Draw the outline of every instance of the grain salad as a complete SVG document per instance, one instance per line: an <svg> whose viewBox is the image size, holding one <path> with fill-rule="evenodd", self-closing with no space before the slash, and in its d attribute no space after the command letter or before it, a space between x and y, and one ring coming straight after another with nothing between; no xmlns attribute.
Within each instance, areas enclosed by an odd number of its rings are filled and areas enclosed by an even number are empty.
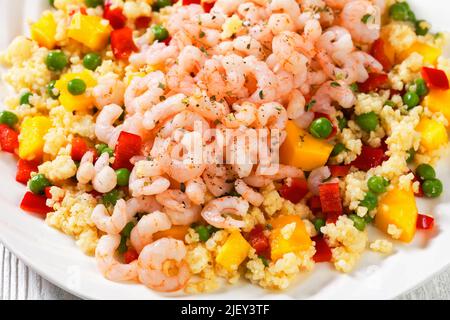
<svg viewBox="0 0 450 320"><path fill-rule="evenodd" d="M450 60L442 56L448 35L432 32L430 23L419 18L403 0L53 0L37 20L29 22L29 35L18 35L0 56L0 63L7 68L1 78L11 89L0 115L0 149L17 158L16 181L24 185L24 196L18 206L71 237L84 253L93 257L101 274L110 281L131 281L159 292L183 291L188 294L211 292L242 280L269 290L285 290L301 275L313 272L318 263L330 263L338 272L351 273L367 250L383 255L395 254L396 243L410 243L418 232L429 232L434 226L434 216L418 213L416 197L439 198L444 187L433 166L448 152ZM379 229L386 237L371 238L370 228Z"/></svg>

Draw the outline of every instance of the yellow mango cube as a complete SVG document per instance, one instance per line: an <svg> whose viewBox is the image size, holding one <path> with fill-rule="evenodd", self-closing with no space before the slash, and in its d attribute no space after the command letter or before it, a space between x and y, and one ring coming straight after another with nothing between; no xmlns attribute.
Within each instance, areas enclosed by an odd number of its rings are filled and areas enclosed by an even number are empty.
<svg viewBox="0 0 450 320"><path fill-rule="evenodd" d="M441 123L429 118L423 117L420 121L415 130L421 134L421 147L427 151L430 151L438 149L448 142L448 135L445 126Z"/></svg>
<svg viewBox="0 0 450 320"><path fill-rule="evenodd" d="M302 220L299 216L287 215L283 215L277 217L270 222L273 228L270 236L271 254L271 259L275 261L276 260L282 258L285 253L296 252L308 250L312 246L312 242L309 236L305 226ZM289 238L285 239L282 229L287 225L295 222L295 229Z"/></svg>
<svg viewBox="0 0 450 320"><path fill-rule="evenodd" d="M436 65L437 61L437 60L442 54L442 50L439 48L417 41L411 46L411 47L399 54L398 59L399 57L399 63L409 57L412 53L416 52L423 56L425 65L426 64L430 64L434 66Z"/></svg>
<svg viewBox="0 0 450 320"><path fill-rule="evenodd" d="M49 49L54 49L56 42L55 37L56 33L57 25L53 16L52 12L48 12L43 14L41 18L35 23L31 27L31 38L37 42L41 46L45 47Z"/></svg>
<svg viewBox="0 0 450 320"><path fill-rule="evenodd" d="M402 231L398 240L405 242L410 242L414 237L416 230L416 224L418 211L417 210L415 198L412 189L406 190L396 188L389 191L380 197L376 216L375 217L375 226L382 231L388 234L389 225L394 225Z"/></svg>
<svg viewBox="0 0 450 320"><path fill-rule="evenodd" d="M283 164L294 166L304 170L309 171L325 165L333 149L333 146L324 140L316 139L306 131L300 128L292 121L288 121L286 127L287 135L286 139L280 149L280 162Z"/></svg>
<svg viewBox="0 0 450 320"><path fill-rule="evenodd" d="M70 25L68 31L68 36L73 39L81 43L92 50L97 51L101 50L106 47L112 29L108 21L101 18L102 17L84 15L80 13L76 13L73 17Z"/></svg>
<svg viewBox="0 0 450 320"><path fill-rule="evenodd" d="M172 226L170 229L162 231L157 232L153 234L152 239L155 241L162 238L171 238L179 240L184 241L186 235L190 227L188 226L184 226L179 225L175 226Z"/></svg>
<svg viewBox="0 0 450 320"><path fill-rule="evenodd" d="M423 99L423 105L433 112L441 112L446 118L450 122L450 90L444 90L436 89L432 88L427 96Z"/></svg>
<svg viewBox="0 0 450 320"><path fill-rule="evenodd" d="M233 231L229 236L224 244L220 249L218 254L216 258L216 262L227 270L232 271L236 270L239 266L247 257L251 246L239 231Z"/></svg>
<svg viewBox="0 0 450 320"><path fill-rule="evenodd" d="M75 96L70 93L67 87L69 82L74 79L81 79L86 83L86 87L90 88L94 87L97 83L93 76L91 71L85 70L79 73L69 73L65 74L56 82L55 87L59 90L60 94L59 99L60 103L69 111L84 111L94 106L94 101L91 95L87 93L80 95Z"/></svg>
<svg viewBox="0 0 450 320"><path fill-rule="evenodd" d="M19 137L19 158L26 160L31 160L39 158L43 155L44 140L44 136L52 125L51 121L48 117L42 116L33 117L27 118L23 121Z"/></svg>

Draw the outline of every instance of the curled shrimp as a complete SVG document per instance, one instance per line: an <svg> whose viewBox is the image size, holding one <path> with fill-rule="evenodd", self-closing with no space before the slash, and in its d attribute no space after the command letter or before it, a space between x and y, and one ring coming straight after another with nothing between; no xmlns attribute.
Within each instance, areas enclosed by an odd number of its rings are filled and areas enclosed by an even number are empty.
<svg viewBox="0 0 450 320"><path fill-rule="evenodd" d="M254 190L246 184L243 180L239 179L238 178L235 182L235 189L242 197L244 199L254 206L258 207L263 203L264 199L264 197L259 193Z"/></svg>
<svg viewBox="0 0 450 320"><path fill-rule="evenodd" d="M126 202L122 199L119 199L115 205L113 211L112 215L109 215L107 208L102 204L98 204L94 209L91 215L92 220L98 229L112 235L119 234L125 226L131 219L128 214Z"/></svg>
<svg viewBox="0 0 450 320"><path fill-rule="evenodd" d="M259 123L263 126L267 126L270 128L276 128L282 130L285 128L286 123L288 119L287 112L281 104L275 102L266 103L261 105L257 111L257 115Z"/></svg>
<svg viewBox="0 0 450 320"><path fill-rule="evenodd" d="M205 91L201 93L203 94L199 97L195 96L196 97L189 97L188 110L198 113L206 119L212 121L218 120L229 113L229 108L225 101L219 101L208 96Z"/></svg>
<svg viewBox="0 0 450 320"><path fill-rule="evenodd" d="M247 35L242 35L244 36L240 36L233 40L232 45L233 49L239 53L244 56L248 56L251 55L256 57L257 59L262 60L264 57L264 48L260 42L252 37Z"/></svg>
<svg viewBox="0 0 450 320"><path fill-rule="evenodd" d="M145 166L139 165L135 165L133 169L130 174L129 183L129 189L133 197L145 195L154 195L162 192L166 190L170 187L170 181L167 179L158 175L151 176L147 176L146 173L160 173L162 169L159 164L154 163L153 162L154 166ZM137 171L142 170L142 173Z"/></svg>
<svg viewBox="0 0 450 320"><path fill-rule="evenodd" d="M128 281L137 280L137 261L134 261L129 264L123 264L118 261L115 257L116 250L119 246L121 240L121 236L117 234L118 235L106 235L102 236L98 242L95 252L95 257L98 268L105 277L110 280L115 281Z"/></svg>
<svg viewBox="0 0 450 320"><path fill-rule="evenodd" d="M156 200L164 207L164 211L169 217L173 225L190 225L195 222L199 221L201 208L199 205L194 205L189 199L187 195L179 190L167 190L160 194L156 195Z"/></svg>
<svg viewBox="0 0 450 320"><path fill-rule="evenodd" d="M154 105L160 102L160 97L164 95L166 83L165 75L160 71L155 71L142 78L138 77L134 78L126 90L124 99L127 113L132 114L137 112L142 113L150 109Z"/></svg>
<svg viewBox="0 0 450 320"><path fill-rule="evenodd" d="M101 193L107 193L111 191L116 187L117 183L117 176L114 170L109 165L109 153L103 153L98 159L94 166L96 172L94 177L92 181L93 188L97 191Z"/></svg>
<svg viewBox="0 0 450 320"><path fill-rule="evenodd" d="M355 104L356 100L354 93L348 85L342 81L332 82L333 81L328 81L321 86L311 100L316 102L315 103L312 108L312 111L317 112L326 113L324 114L334 115L336 110L331 103L335 100L342 108L350 108Z"/></svg>
<svg viewBox="0 0 450 320"><path fill-rule="evenodd" d="M186 97L184 94L177 94L170 97L154 106L148 111L144 114L143 125L147 130L153 129L159 122L186 109L186 104L184 101Z"/></svg>
<svg viewBox="0 0 450 320"><path fill-rule="evenodd" d="M270 9L274 12L280 12L280 11L285 14L289 15L292 21L297 21L297 20L301 13L300 7L298 3L294 0L272 0L270 3Z"/></svg>
<svg viewBox="0 0 450 320"><path fill-rule="evenodd" d="M235 54L231 54L221 58L221 62L226 74L226 86L225 90L232 96L238 97L239 98L248 96L247 88L246 90L245 85L246 80L245 73L246 65L243 58Z"/></svg>
<svg viewBox="0 0 450 320"><path fill-rule="evenodd" d="M370 44L379 38L381 26L381 11L378 6L374 6L371 2L364 0L358 0L356 1L348 2L344 7L341 13L340 18L341 23L351 34L353 39L357 42ZM363 17L369 17L366 19Z"/></svg>
<svg viewBox="0 0 450 320"><path fill-rule="evenodd" d="M153 212L143 216L138 222L132 230L130 236L130 240L133 247L138 253L147 245L153 241L153 235L157 232L168 230L173 226L169 218L165 213L158 211Z"/></svg>
<svg viewBox="0 0 450 320"><path fill-rule="evenodd" d="M201 205L205 203L205 197L207 190L206 184L205 183L201 177L200 177L190 180L186 183L186 187L185 192L190 201L196 205Z"/></svg>
<svg viewBox="0 0 450 320"><path fill-rule="evenodd" d="M286 13L275 13L270 16L270 17L268 21L268 26L274 35L277 35L284 31L295 31L296 26L295 25L294 21L290 15Z"/></svg>
<svg viewBox="0 0 450 320"><path fill-rule="evenodd" d="M233 183L229 181L233 181L233 176L230 171L225 165L210 165L206 167L206 168L202 176L207 188L215 197L219 197L231 191L233 187Z"/></svg>
<svg viewBox="0 0 450 320"><path fill-rule="evenodd" d="M300 117L306 112L305 110L305 106L306 102L304 97L300 91L298 90L293 90L290 95L287 110L287 115L289 119L296 119Z"/></svg>
<svg viewBox="0 0 450 320"><path fill-rule="evenodd" d="M172 136L177 130L181 129L191 131L196 131L207 132L210 127L208 122L200 115L196 113L191 111L186 110L177 114L163 125L159 131L159 136L163 138L168 138ZM205 135L204 138L208 140L208 135Z"/></svg>
<svg viewBox="0 0 450 320"><path fill-rule="evenodd" d="M115 74L112 76L108 75L100 79L97 85L93 88L92 93L96 106L100 109L107 105L111 104L122 105L124 101L125 84L117 78Z"/></svg>
<svg viewBox="0 0 450 320"><path fill-rule="evenodd" d="M320 37L317 42L318 48L325 50L328 55L332 56L336 53L349 53L353 51L354 47L351 35L348 30L342 27L338 26L333 26L325 31Z"/></svg>
<svg viewBox="0 0 450 320"><path fill-rule="evenodd" d="M113 125L115 121L119 119L123 112L123 109L119 106L115 104L111 104L103 107L103 108L97 117L95 125L95 135L99 140L108 144L117 136L118 129Z"/></svg>
<svg viewBox="0 0 450 320"><path fill-rule="evenodd" d="M265 62L259 61L253 56L249 56L243 59L247 65L246 75L252 77L256 80L256 90L250 95L249 102L262 103L276 100L278 93L278 79L274 73L270 69Z"/></svg>
<svg viewBox="0 0 450 320"><path fill-rule="evenodd" d="M241 220L237 220L230 216L233 215L243 217L247 214L249 207L249 203L245 200L241 198L237 197L226 196L221 198L215 199L209 202L204 208L201 213L202 217L210 224L217 228L242 228L245 226L245 222ZM230 214L225 217L224 214Z"/></svg>
<svg viewBox="0 0 450 320"><path fill-rule="evenodd" d="M221 121L227 128L231 128L236 129L242 126L249 127L256 121L257 117L257 109L255 104L248 102L244 102L241 104L236 104L238 103L233 104L232 109L236 112L230 113L224 117Z"/></svg>
<svg viewBox="0 0 450 320"><path fill-rule="evenodd" d="M177 56L179 52L177 47L172 45L167 46L163 43L159 42L154 42L151 46L145 45L140 48L140 52L132 54L129 59L130 64L138 69L146 65L164 65L166 62L175 61Z"/></svg>
<svg viewBox="0 0 450 320"><path fill-rule="evenodd" d="M167 238L162 238L148 245L144 248L139 256L137 264L137 269L140 282L154 290L165 292L171 292L179 290L185 287L190 277L190 269L185 259L187 251L183 242L178 240Z"/></svg>
<svg viewBox="0 0 450 320"><path fill-rule="evenodd" d="M307 73L307 66L308 60L306 56L296 50L302 46L303 41L300 35L296 33L287 31L284 31L279 34L273 38L273 42L272 46L273 50L273 54L277 59L278 62L283 69L295 75Z"/></svg>
<svg viewBox="0 0 450 320"><path fill-rule="evenodd" d="M134 197L129 199L126 204L127 206L127 214L129 218L130 219L136 216L136 214L141 213L151 213L157 211L161 211L162 207L156 200L154 196L140 196L138 197Z"/></svg>
<svg viewBox="0 0 450 320"><path fill-rule="evenodd" d="M94 154L93 151L87 151L83 156L80 162L79 168L78 168L76 177L77 177L78 182L81 184L87 184L94 178L95 174L95 169L93 163L94 158Z"/></svg>

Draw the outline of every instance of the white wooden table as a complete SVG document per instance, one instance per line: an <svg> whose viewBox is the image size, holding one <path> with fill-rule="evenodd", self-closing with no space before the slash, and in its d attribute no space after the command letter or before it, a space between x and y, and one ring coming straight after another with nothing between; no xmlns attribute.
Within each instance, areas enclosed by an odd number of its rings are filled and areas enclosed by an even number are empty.
<svg viewBox="0 0 450 320"><path fill-rule="evenodd" d="M32 270L26 266L20 261L4 247L0 243L0 300L32 299L37 300L41 299L50 300L60 299L69 300L79 299L78 298L52 284L46 280L42 278ZM447 270L435 276L419 287L411 291L400 296L399 299L441 299L450 300L450 266Z"/></svg>

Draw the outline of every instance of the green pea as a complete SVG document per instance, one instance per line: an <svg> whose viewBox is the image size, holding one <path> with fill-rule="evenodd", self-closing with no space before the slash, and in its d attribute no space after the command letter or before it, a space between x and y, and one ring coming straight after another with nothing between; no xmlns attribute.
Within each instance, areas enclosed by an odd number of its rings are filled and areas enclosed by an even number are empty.
<svg viewBox="0 0 450 320"><path fill-rule="evenodd" d="M428 34L430 27L430 25L424 20L417 20L415 23L415 30L416 34L420 36L424 36Z"/></svg>
<svg viewBox="0 0 450 320"><path fill-rule="evenodd" d="M396 103L391 100L387 100L384 104L386 107L386 105L391 107L395 107L396 105Z"/></svg>
<svg viewBox="0 0 450 320"><path fill-rule="evenodd" d="M151 29L154 35L155 39L159 41L163 41L169 37L169 33L168 30L161 25L153 25Z"/></svg>
<svg viewBox="0 0 450 320"><path fill-rule="evenodd" d="M345 128L347 127L347 123L348 123L347 119L344 117L339 117L337 118L338 124L338 126L341 131Z"/></svg>
<svg viewBox="0 0 450 320"><path fill-rule="evenodd" d="M30 105L29 99L33 94L30 92L26 92L24 93L20 96L20 100L19 101L20 105Z"/></svg>
<svg viewBox="0 0 450 320"><path fill-rule="evenodd" d="M0 124L5 124L12 128L16 124L17 124L19 120L16 114L12 112L8 111L1 111L0 114Z"/></svg>
<svg viewBox="0 0 450 320"><path fill-rule="evenodd" d="M364 218L360 217L359 216L355 214L351 214L350 216L349 214L349 219L351 219L353 221L354 227L360 231L364 231L364 230L366 226L366 222Z"/></svg>
<svg viewBox="0 0 450 320"><path fill-rule="evenodd" d="M390 17L395 20L400 21L409 21L412 17L414 15L410 9L409 5L405 2L397 2L390 7L389 12Z"/></svg>
<svg viewBox="0 0 450 320"><path fill-rule="evenodd" d="M317 119L312 122L309 128L309 131L315 138L324 139L326 138L332 133L333 127L332 123L327 118L323 117Z"/></svg>
<svg viewBox="0 0 450 320"><path fill-rule="evenodd" d="M206 226L202 225L200 225L195 228L195 231L198 233L200 241L205 242L209 239L211 235L209 230L208 230Z"/></svg>
<svg viewBox="0 0 450 320"><path fill-rule="evenodd" d="M422 188L424 193L427 197L434 198L440 196L443 191L443 185L441 181L439 179L433 178L434 179L429 179L424 181L422 184Z"/></svg>
<svg viewBox="0 0 450 320"><path fill-rule="evenodd" d="M120 243L117 250L120 253L118 254L123 254L128 250L127 243L127 238L123 236L122 235Z"/></svg>
<svg viewBox="0 0 450 320"><path fill-rule="evenodd" d="M60 94L57 88L55 88L56 80L53 80L49 82L47 86L47 94L53 99L58 99Z"/></svg>
<svg viewBox="0 0 450 320"><path fill-rule="evenodd" d="M52 186L51 185L51 184L47 178L42 174L38 174L34 176L28 181L28 187L32 193L37 194L43 194L46 187Z"/></svg>
<svg viewBox="0 0 450 320"><path fill-rule="evenodd" d="M320 233L321 231L320 232L321 227L325 226L325 220L321 218L318 218L314 220L313 223L316 230L316 231Z"/></svg>
<svg viewBox="0 0 450 320"><path fill-rule="evenodd" d="M52 71L62 71L68 64L68 59L66 55L61 51L59 50L55 50L57 51L52 51L47 55L46 62L47 68Z"/></svg>
<svg viewBox="0 0 450 320"><path fill-rule="evenodd" d="M129 170L125 168L121 168L121 169L116 170L117 180L117 184L120 186L127 186L128 184L130 175L130 171Z"/></svg>
<svg viewBox="0 0 450 320"><path fill-rule="evenodd" d="M95 71L102 63L102 59L100 55L96 53L89 53L85 55L83 59L83 66L87 69L93 71Z"/></svg>
<svg viewBox="0 0 450 320"><path fill-rule="evenodd" d="M403 102L408 106L408 110L409 110L415 107L419 104L420 100L419 95L415 92L407 91L403 96Z"/></svg>
<svg viewBox="0 0 450 320"><path fill-rule="evenodd" d="M336 156L342 152L346 149L345 145L341 143L337 143L334 147L331 153L331 156Z"/></svg>
<svg viewBox="0 0 450 320"><path fill-rule="evenodd" d="M415 92L421 97L425 96L427 95L429 91L426 83L424 79L420 78L417 78L415 82L416 90Z"/></svg>
<svg viewBox="0 0 450 320"><path fill-rule="evenodd" d="M389 186L389 181L383 177L381 176L372 176L368 181L368 186L369 190L377 194L383 193L386 192L386 188L388 184Z"/></svg>
<svg viewBox="0 0 450 320"><path fill-rule="evenodd" d="M378 203L378 201L377 196L373 193L369 191L370 192L367 192L363 200L360 201L360 205L367 208L370 211L376 208Z"/></svg>
<svg viewBox="0 0 450 320"><path fill-rule="evenodd" d="M100 155L106 152L107 153L108 153L110 157L114 156L114 151L110 148L109 148L107 144L100 144L96 145L96 149L99 156Z"/></svg>
<svg viewBox="0 0 450 320"><path fill-rule="evenodd" d="M420 164L416 169L416 174L423 180L432 179L436 177L436 173L432 166L431 166L428 164Z"/></svg>
<svg viewBox="0 0 450 320"><path fill-rule="evenodd" d="M104 0L85 0L85 3L87 7L94 8L99 6L103 6L104 4Z"/></svg>
<svg viewBox="0 0 450 320"><path fill-rule="evenodd" d="M85 82L82 80L77 78L68 82L67 86L68 90L72 95L76 96L81 95L85 93L87 87Z"/></svg>
<svg viewBox="0 0 450 320"><path fill-rule="evenodd" d="M359 115L355 117L355 121L361 128L363 130L367 132L374 131L378 125L379 121L378 117L375 112L372 111L370 112Z"/></svg>
<svg viewBox="0 0 450 320"><path fill-rule="evenodd" d="M121 235L124 237L129 238L132 230L133 229L135 225L134 222L130 222L126 224L126 225L121 232Z"/></svg>
<svg viewBox="0 0 450 320"><path fill-rule="evenodd" d="M152 6L154 10L154 11L158 11L162 8L173 5L171 0L154 0Z"/></svg>
<svg viewBox="0 0 450 320"><path fill-rule="evenodd" d="M110 206L114 206L121 197L121 194L119 190L115 189L103 195L102 199L102 203L107 207Z"/></svg>

